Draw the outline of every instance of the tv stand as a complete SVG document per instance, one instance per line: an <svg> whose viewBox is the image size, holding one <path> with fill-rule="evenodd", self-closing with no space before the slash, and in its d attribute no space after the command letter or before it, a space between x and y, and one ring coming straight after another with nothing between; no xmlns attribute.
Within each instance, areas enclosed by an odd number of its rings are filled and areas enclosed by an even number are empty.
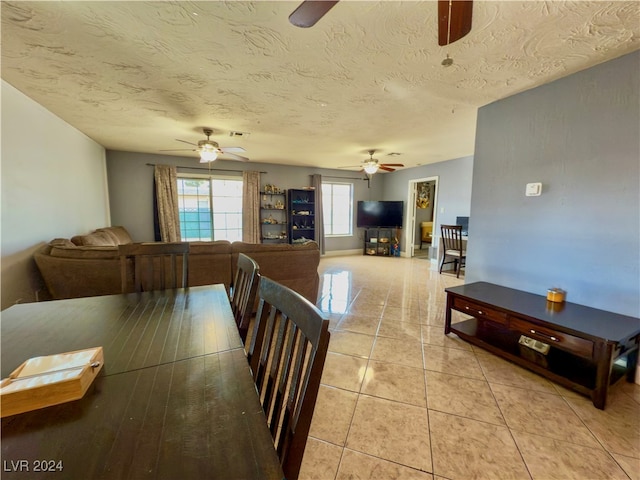
<svg viewBox="0 0 640 480"><path fill-rule="evenodd" d="M364 247L363 254L373 256L394 256L394 248L399 248L395 236L395 228L385 227L378 227L374 228L365 228Z"/></svg>
<svg viewBox="0 0 640 480"><path fill-rule="evenodd" d="M447 296L445 334L454 333L465 340L537 373L559 384L591 397L593 405L604 410L609 386L626 374L628 382L634 382L640 338L640 319L566 302L562 304L547 302L546 297L484 282L478 282L445 289ZM546 354L519 342L522 335L548 347ZM473 316L468 320L452 323L452 309Z"/></svg>

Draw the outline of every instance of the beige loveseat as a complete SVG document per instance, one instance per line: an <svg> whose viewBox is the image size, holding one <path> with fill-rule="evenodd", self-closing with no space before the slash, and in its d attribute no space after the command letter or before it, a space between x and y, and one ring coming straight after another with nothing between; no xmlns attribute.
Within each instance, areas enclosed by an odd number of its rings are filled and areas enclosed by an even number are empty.
<svg viewBox="0 0 640 480"><path fill-rule="evenodd" d="M57 299L71 298L121 293L121 277L118 245L133 242L125 227L118 226L99 229L87 235L75 236L70 239L54 239L34 255L36 263L52 298ZM254 259L260 266L260 273L294 289L312 302L316 302L319 282L318 269L320 255L317 243L311 242L296 245L282 244L252 244L240 242L216 241L212 242L190 242L188 286L194 286L218 283L224 283L228 289L232 283L239 253L244 253Z"/></svg>

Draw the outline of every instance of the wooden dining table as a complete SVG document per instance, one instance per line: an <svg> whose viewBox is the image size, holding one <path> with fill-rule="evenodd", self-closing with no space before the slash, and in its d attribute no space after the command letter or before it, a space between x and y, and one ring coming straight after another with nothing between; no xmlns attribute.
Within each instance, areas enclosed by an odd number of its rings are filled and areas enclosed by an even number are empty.
<svg viewBox="0 0 640 480"><path fill-rule="evenodd" d="M104 367L82 399L3 418L1 424L1 474L2 479L19 478L119 479L131 478L178 479L280 479L284 477L258 397L224 285L212 285L182 289L93 297L16 305L0 312L1 356L2 379L29 358L102 346L104 355Z"/></svg>

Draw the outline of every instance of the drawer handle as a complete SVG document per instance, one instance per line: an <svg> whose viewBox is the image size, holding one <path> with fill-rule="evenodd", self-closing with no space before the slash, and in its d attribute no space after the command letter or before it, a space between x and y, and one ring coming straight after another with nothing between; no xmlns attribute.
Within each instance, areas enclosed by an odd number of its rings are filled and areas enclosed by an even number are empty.
<svg viewBox="0 0 640 480"><path fill-rule="evenodd" d="M533 334L535 334L546 337L552 340L552 341L559 342L559 340L557 337L548 335L540 332L534 331L536 330L531 329L530 332Z"/></svg>
<svg viewBox="0 0 640 480"><path fill-rule="evenodd" d="M466 311L467 310L471 310L469 306L465 306ZM481 311L477 311L478 314L481 315L484 313Z"/></svg>

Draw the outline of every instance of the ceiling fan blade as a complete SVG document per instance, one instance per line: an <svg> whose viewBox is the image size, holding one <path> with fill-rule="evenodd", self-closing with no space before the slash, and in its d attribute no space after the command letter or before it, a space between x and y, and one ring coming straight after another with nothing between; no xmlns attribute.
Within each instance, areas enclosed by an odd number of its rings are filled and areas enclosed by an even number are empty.
<svg viewBox="0 0 640 480"><path fill-rule="evenodd" d="M394 170L396 169L388 167L383 165L379 165L379 169L382 170L390 172L396 171Z"/></svg>
<svg viewBox="0 0 640 480"><path fill-rule="evenodd" d="M444 46L452 43L462 38L470 32L472 24L472 18L473 4L472 0L438 0L438 45Z"/></svg>
<svg viewBox="0 0 640 480"><path fill-rule="evenodd" d="M384 163L379 166L392 167L404 167L404 164L396 164L388 163Z"/></svg>
<svg viewBox="0 0 640 480"><path fill-rule="evenodd" d="M159 150L157 151L164 152L171 152L188 151L196 151L196 149L170 149L166 150Z"/></svg>
<svg viewBox="0 0 640 480"><path fill-rule="evenodd" d="M362 165L354 165L350 166L344 166L336 167L340 169L357 168L362 168Z"/></svg>
<svg viewBox="0 0 640 480"><path fill-rule="evenodd" d="M241 153L246 151L244 148L240 147L220 147L220 151L224 152L225 153Z"/></svg>
<svg viewBox="0 0 640 480"><path fill-rule="evenodd" d="M194 143L178 139L176 139L174 140L184 143L188 143L186 144L192 145L197 147L198 145Z"/></svg>
<svg viewBox="0 0 640 480"><path fill-rule="evenodd" d="M305 0L295 9L289 17L290 23L297 27L306 28L310 27L316 24L338 1L310 0Z"/></svg>
<svg viewBox="0 0 640 480"><path fill-rule="evenodd" d="M235 160L246 162L250 161L250 159L249 158L238 155L224 151L222 151L220 155L226 157L230 159Z"/></svg>

